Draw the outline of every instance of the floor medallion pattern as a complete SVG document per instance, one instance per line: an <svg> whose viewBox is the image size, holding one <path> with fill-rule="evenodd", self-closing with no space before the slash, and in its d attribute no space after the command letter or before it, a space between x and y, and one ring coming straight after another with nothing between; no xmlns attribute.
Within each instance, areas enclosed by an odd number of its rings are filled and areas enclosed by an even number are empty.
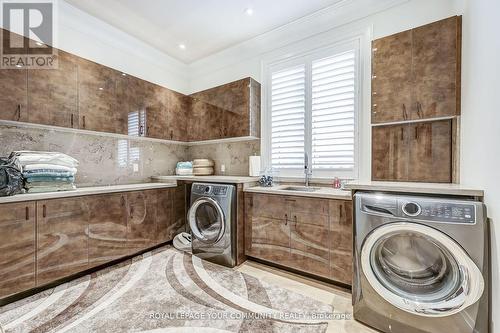
<svg viewBox="0 0 500 333"><path fill-rule="evenodd" d="M164 247L132 259L0 308L0 320L6 332L34 332L38 333L53 332L149 332L154 333L173 332L326 332L327 323L321 316L334 313L332 306L262 281L244 273L208 262L168 247Z"/></svg>

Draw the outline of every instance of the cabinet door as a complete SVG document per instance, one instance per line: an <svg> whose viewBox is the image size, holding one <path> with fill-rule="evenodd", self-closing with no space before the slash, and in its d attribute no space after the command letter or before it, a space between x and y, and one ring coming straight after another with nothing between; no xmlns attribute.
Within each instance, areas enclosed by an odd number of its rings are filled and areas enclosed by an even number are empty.
<svg viewBox="0 0 500 333"><path fill-rule="evenodd" d="M293 197L287 197L285 200L288 206L290 226L290 252L290 266L296 269L325 277L329 277L329 247L330 247L328 235L329 215L329 205L328 200L315 198Z"/></svg>
<svg viewBox="0 0 500 333"><path fill-rule="evenodd" d="M224 110L223 117L223 137L227 138L232 137L240 137L250 135L250 86L250 78L236 81L223 86L220 88L221 93L217 95L219 100L216 104Z"/></svg>
<svg viewBox="0 0 500 333"><path fill-rule="evenodd" d="M0 211L0 298L35 287L35 202L29 202L27 203L1 204Z"/></svg>
<svg viewBox="0 0 500 333"><path fill-rule="evenodd" d="M38 237L37 256L37 286L43 285L61 278L66 277L84 270L88 268L88 206L85 198L66 198L60 199L41 201L37 201L37 233Z"/></svg>
<svg viewBox="0 0 500 333"><path fill-rule="evenodd" d="M423 26L413 30L413 56L415 83L415 104L412 114L412 119L452 116L459 114L460 84L460 78L461 20L459 16L447 19Z"/></svg>
<svg viewBox="0 0 500 333"><path fill-rule="evenodd" d="M444 182L449 183L452 179L452 120L445 120L443 121L429 122L412 124L409 128L410 137L409 152L409 169L408 173L409 181L434 182Z"/></svg>
<svg viewBox="0 0 500 333"><path fill-rule="evenodd" d="M118 98L123 97L123 95L118 94L117 84L122 77L121 73L106 67L84 59L79 59L78 65L79 77L78 89L79 97L79 112L80 116L79 125L80 129L123 134L127 134L127 114L125 109L123 109L123 100Z"/></svg>
<svg viewBox="0 0 500 333"><path fill-rule="evenodd" d="M27 70L21 68L19 69L0 69L0 91L2 92L0 95L0 119L14 121L28 121L27 104Z"/></svg>
<svg viewBox="0 0 500 333"><path fill-rule="evenodd" d="M88 203L89 219L89 266L94 267L125 256L131 253L127 241L127 211L125 194L108 194L104 195L90 196L86 199Z"/></svg>
<svg viewBox="0 0 500 333"><path fill-rule="evenodd" d="M195 141L219 139L223 137L222 128L223 115L224 111L216 106L205 102L197 98L193 98L191 102L191 107L187 126L189 141Z"/></svg>
<svg viewBox="0 0 500 333"><path fill-rule="evenodd" d="M412 31L406 31L400 33L373 41L372 50L372 123L379 123L399 121L408 119L412 105Z"/></svg>
<svg viewBox="0 0 500 333"><path fill-rule="evenodd" d="M156 243L156 227L157 205L157 200L156 191L152 190L148 191L127 192L128 217L127 228L127 240L131 249L135 252L148 248Z"/></svg>
<svg viewBox="0 0 500 333"><path fill-rule="evenodd" d="M330 223L329 240L331 245L330 250L330 278L337 281L350 285L352 284L353 241L352 210L352 202L348 201L334 200L330 200Z"/></svg>
<svg viewBox="0 0 500 333"><path fill-rule="evenodd" d="M273 214L261 214L260 208L268 196L264 195L245 195L245 254L251 256L283 265L288 266L290 262L290 231L288 219L277 219L265 216ZM279 206L275 209L284 211L287 208ZM268 212L272 209L267 209ZM272 205L272 203L267 204Z"/></svg>
<svg viewBox="0 0 500 333"><path fill-rule="evenodd" d="M175 226L173 230L176 230L175 235L181 232L186 231L187 226L186 195L186 184L182 184L177 186L173 192L173 202L174 218L174 222Z"/></svg>
<svg viewBox="0 0 500 333"><path fill-rule="evenodd" d="M145 99L146 131L145 135L148 137L160 139L170 139L167 126L168 120L167 111L168 113L166 95L161 91L165 89L145 81Z"/></svg>
<svg viewBox="0 0 500 333"><path fill-rule="evenodd" d="M78 128L78 93L77 88L78 84L77 63L78 58L68 53L59 50L57 54L58 62L58 68L49 70L45 69L28 69L28 106L29 122L39 124L58 126L69 128Z"/></svg>
<svg viewBox="0 0 500 333"><path fill-rule="evenodd" d="M408 132L407 125L399 125L395 126L380 126L372 127L372 180L390 180L394 181L398 180L403 181L408 179Z"/></svg>
<svg viewBox="0 0 500 333"><path fill-rule="evenodd" d="M23 68L15 68L4 68L0 69L0 119L14 121L28 121L27 106L27 70ZM0 42L4 45L25 45L26 38L22 36L0 28ZM21 52L27 53L27 49L22 48Z"/></svg>
<svg viewBox="0 0 500 333"><path fill-rule="evenodd" d="M175 190L167 189L157 190L157 200L158 204L156 221L157 233L156 243L161 243L171 241L175 236L179 226L175 222L175 217L173 207L174 200Z"/></svg>
<svg viewBox="0 0 500 333"><path fill-rule="evenodd" d="M188 115L191 104L191 98L182 94L167 89L163 89L164 98L166 101L166 126L165 130L167 139L178 141L187 141L188 139L187 129L188 123Z"/></svg>

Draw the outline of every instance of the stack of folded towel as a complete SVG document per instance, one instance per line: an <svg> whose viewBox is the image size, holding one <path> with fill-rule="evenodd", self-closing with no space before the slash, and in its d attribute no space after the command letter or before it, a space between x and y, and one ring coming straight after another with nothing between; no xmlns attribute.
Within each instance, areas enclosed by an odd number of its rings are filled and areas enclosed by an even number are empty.
<svg viewBox="0 0 500 333"><path fill-rule="evenodd" d="M25 183L25 187L28 193L35 193L59 191L75 190L76 186L74 185L75 175L77 172L78 161L75 159L65 154L54 152L20 151L16 151L11 154L11 158L14 158L22 167L22 172Z"/></svg>
<svg viewBox="0 0 500 333"><path fill-rule="evenodd" d="M176 172L177 175L192 175L193 173L193 166L192 162L186 161L188 162L179 162L177 163Z"/></svg>

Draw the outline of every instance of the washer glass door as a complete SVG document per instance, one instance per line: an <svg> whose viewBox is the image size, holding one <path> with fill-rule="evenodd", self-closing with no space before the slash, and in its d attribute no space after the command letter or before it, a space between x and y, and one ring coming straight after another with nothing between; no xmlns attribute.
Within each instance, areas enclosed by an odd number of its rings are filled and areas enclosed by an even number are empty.
<svg viewBox="0 0 500 333"><path fill-rule="evenodd" d="M200 198L193 203L188 213L188 217L191 230L195 238L203 242L212 244L218 242L223 236L225 228L225 218L221 207L216 201L210 198Z"/></svg>
<svg viewBox="0 0 500 333"><path fill-rule="evenodd" d="M437 230L420 224L403 222L388 224L376 229L367 238L362 250L362 267L366 277L377 292L392 304L408 312L432 316L441 316L450 315L477 301L481 294L484 287L483 279L477 267L459 245L449 237Z"/></svg>

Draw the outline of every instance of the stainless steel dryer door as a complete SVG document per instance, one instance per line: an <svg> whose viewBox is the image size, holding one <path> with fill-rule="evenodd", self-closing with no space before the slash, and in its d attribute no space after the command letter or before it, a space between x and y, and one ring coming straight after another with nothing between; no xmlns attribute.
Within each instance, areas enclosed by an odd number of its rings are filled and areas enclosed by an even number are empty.
<svg viewBox="0 0 500 333"><path fill-rule="evenodd" d="M409 313L429 317L442 317L457 313L478 301L484 291L484 282L481 272L460 245L445 234L431 227L416 223L398 222L386 224L377 228L368 235L363 244L361 251L361 262L362 270L369 283L380 296L393 305Z"/></svg>
<svg viewBox="0 0 500 333"><path fill-rule="evenodd" d="M188 213L188 218L191 230L194 237L204 243L211 244L217 243L221 239L224 234L226 222L223 210L217 202L210 198L200 198L193 203Z"/></svg>

